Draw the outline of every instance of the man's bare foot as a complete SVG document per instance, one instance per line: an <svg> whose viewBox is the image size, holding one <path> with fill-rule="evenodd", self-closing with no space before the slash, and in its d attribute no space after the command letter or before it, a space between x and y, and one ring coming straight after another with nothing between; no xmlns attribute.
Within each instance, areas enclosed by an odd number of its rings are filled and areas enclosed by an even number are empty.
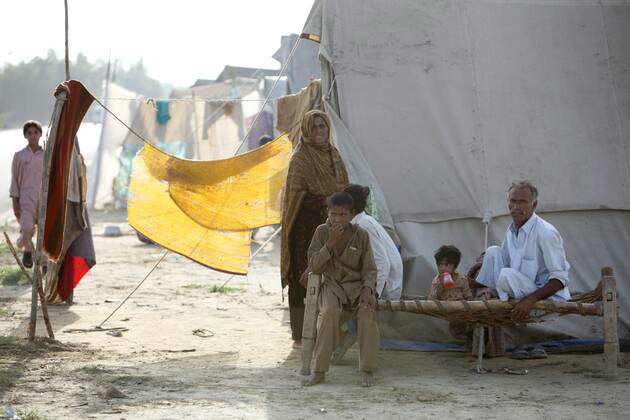
<svg viewBox="0 0 630 420"><path fill-rule="evenodd" d="M370 387L374 385L374 378L372 373L370 372L362 372L362 386L366 387Z"/></svg>
<svg viewBox="0 0 630 420"><path fill-rule="evenodd" d="M315 372L307 379L302 382L303 387L304 386L311 386L322 383L325 381L325 373L321 372Z"/></svg>
<svg viewBox="0 0 630 420"><path fill-rule="evenodd" d="M302 341L300 340L294 340L292 346L293 348L297 349L302 348Z"/></svg>

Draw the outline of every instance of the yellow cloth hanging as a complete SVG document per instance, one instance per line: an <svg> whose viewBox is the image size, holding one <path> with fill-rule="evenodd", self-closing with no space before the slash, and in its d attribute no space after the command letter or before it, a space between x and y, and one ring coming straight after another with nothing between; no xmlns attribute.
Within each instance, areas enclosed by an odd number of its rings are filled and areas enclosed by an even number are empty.
<svg viewBox="0 0 630 420"><path fill-rule="evenodd" d="M216 270L239 274L247 274L250 251L250 229L266 225L281 223L281 196L291 152L291 141L284 135L258 149L229 159L213 161L193 161L176 158L147 143L134 161L128 204L128 219L132 227L161 246Z"/></svg>

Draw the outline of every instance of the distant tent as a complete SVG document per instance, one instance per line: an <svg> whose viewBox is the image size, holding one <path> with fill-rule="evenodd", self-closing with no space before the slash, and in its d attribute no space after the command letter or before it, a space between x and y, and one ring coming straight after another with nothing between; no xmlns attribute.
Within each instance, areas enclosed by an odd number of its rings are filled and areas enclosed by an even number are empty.
<svg viewBox="0 0 630 420"><path fill-rule="evenodd" d="M510 220L507 214L506 191L511 181L527 177L540 188L539 212L562 232L571 266L572 292L594 289L603 265L612 265L621 280L630 278L628 244L630 237L630 4L605 0L530 2L449 1L431 2L360 0L316 0L304 29L304 37L320 42L319 52L322 65L322 92L332 91L324 104L334 124L335 137L351 173L352 180L373 186L380 220L400 236L405 267L405 294L426 294L434 271L432 252L443 243L456 244L464 253L464 271L487 245L500 243ZM388 335L424 339L446 338L444 322L430 318L393 314ZM566 316L544 328L577 336L592 336L600 326L597 319ZM620 305L621 335L629 335L630 305ZM630 299L630 282L619 283L620 303Z"/></svg>
<svg viewBox="0 0 630 420"><path fill-rule="evenodd" d="M92 209L101 209L114 203L114 196L113 183L119 171L119 158L128 130L110 114L101 109L103 114L101 132L98 146L93 160L90 164L88 178L89 185L88 190L88 206ZM124 88L113 82L109 82L106 87L104 104L116 115L126 123L130 125L135 117L138 109L140 95Z"/></svg>

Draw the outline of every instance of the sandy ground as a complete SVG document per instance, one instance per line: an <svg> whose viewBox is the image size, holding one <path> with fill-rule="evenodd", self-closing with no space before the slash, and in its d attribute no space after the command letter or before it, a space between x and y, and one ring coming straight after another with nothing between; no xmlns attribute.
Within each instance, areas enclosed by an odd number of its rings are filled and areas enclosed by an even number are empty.
<svg viewBox="0 0 630 420"><path fill-rule="evenodd" d="M366 389L359 386L358 349L352 348L341 366L333 366L325 384L311 388L300 387L300 353L291 348L287 305L282 300L278 272L279 253L278 242L273 242L255 260L249 277L235 277L230 281L231 293L211 293L211 287L220 285L230 277L204 268L178 255L169 255L133 297L103 327L128 329L118 338L102 332L69 332L73 329L88 329L100 323L147 273L164 251L139 242L125 223L123 213L93 215L98 264L75 291L76 305L50 307L57 341L41 340L30 346L24 339L31 293L26 285L0 285L0 402L22 413L33 412L48 418L84 419L261 418L277 419L324 418L550 418L556 419L629 418L630 369L622 369L619 379L611 381L601 377L601 355L553 355L542 361L516 361L505 358L487 360L484 365L496 372L480 375L471 372L475 360L462 353L381 351L375 388ZM112 239L100 236L105 224L119 224L126 235ZM502 371L503 367L527 369L527 375L510 375ZM0 255L1 265L11 264L9 254ZM46 336L41 317L38 323L38 336ZM123 394L125 398L112 398L113 388ZM193 334L199 328L205 337Z"/></svg>

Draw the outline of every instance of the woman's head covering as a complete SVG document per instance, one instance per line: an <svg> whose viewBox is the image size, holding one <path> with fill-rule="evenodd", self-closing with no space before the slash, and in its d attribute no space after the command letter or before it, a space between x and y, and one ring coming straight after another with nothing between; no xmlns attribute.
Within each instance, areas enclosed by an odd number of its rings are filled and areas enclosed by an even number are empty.
<svg viewBox="0 0 630 420"><path fill-rule="evenodd" d="M314 146L325 146L331 144L331 132L332 132L330 120L328 116L325 112L318 110L312 110L307 112L304 116L302 120L300 134L300 138L301 142ZM326 145L316 145L313 140L313 133L312 133L314 122L317 117L321 118L325 122L328 127L328 137Z"/></svg>
<svg viewBox="0 0 630 420"><path fill-rule="evenodd" d="M318 110L311 110L305 114L302 120L300 132L300 140L291 158L284 192L282 218L281 269L281 274L283 286L287 284L290 271L290 233L301 207L303 200L307 193L326 197L336 192L342 191L348 183L348 176L345 166L337 149L332 142L331 133L332 129L329 117L325 112ZM312 131L313 123L316 117L322 118L328 126L329 130L328 142L320 145L314 144L312 140Z"/></svg>

